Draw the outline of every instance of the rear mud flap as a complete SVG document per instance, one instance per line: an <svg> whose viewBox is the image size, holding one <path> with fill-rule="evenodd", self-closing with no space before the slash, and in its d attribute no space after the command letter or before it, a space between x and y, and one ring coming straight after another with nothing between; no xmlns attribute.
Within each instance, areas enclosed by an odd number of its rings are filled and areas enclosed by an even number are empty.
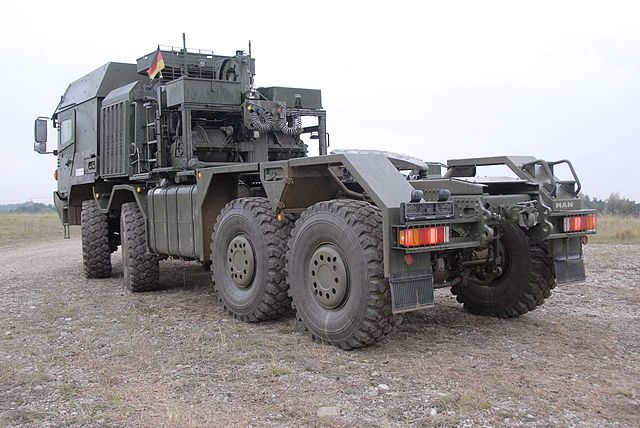
<svg viewBox="0 0 640 428"><path fill-rule="evenodd" d="M556 282L560 284L583 282L587 279L586 278L584 263L582 258L574 258L576 259L555 260Z"/></svg>
<svg viewBox="0 0 640 428"><path fill-rule="evenodd" d="M433 278L431 272L415 272L408 274L392 274L389 279L392 299L392 309L393 313L399 313L417 310L427 308L433 306Z"/></svg>

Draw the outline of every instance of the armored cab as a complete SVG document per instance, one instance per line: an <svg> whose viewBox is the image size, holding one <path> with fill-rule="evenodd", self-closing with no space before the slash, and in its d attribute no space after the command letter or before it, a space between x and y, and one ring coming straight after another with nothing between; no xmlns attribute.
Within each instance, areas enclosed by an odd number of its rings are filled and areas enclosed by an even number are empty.
<svg viewBox="0 0 640 428"><path fill-rule="evenodd" d="M58 129L58 167L57 171L58 191L54 196L54 200L62 215L63 222L76 225L80 220L79 209L82 200L93 195L92 186L100 177L102 171L99 167L101 155L102 127L102 109L105 98L114 90L125 84L136 82L141 78L132 64L109 62L70 84L62 97L52 117L55 125ZM77 203L69 205L68 201L74 201Z"/></svg>

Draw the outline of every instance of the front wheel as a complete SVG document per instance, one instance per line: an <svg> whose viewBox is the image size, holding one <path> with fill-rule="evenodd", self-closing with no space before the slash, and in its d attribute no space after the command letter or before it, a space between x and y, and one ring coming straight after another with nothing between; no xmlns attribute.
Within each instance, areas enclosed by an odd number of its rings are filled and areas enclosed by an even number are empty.
<svg viewBox="0 0 640 428"><path fill-rule="evenodd" d="M485 275L482 266L473 271L459 284L452 287L451 291L457 298L458 302L463 303L465 310L473 314L502 317L516 317L532 310L543 303L550 294L556 283L553 268L553 262L545 250L544 245L530 241L523 231L516 224L508 223L502 227L502 235L499 239L498 245L501 274L497 276Z"/></svg>
<svg viewBox="0 0 640 428"><path fill-rule="evenodd" d="M297 318L311 335L312 339L346 349L368 346L382 339L392 330L397 318L392 314L390 290L384 275L383 258L382 216L378 208L366 202L349 200L334 200L315 204L304 212L292 231L287 256L287 279Z"/></svg>
<svg viewBox="0 0 640 428"><path fill-rule="evenodd" d="M82 249L83 257L83 269L86 278L105 278L110 276L112 268L110 256L109 221L107 214L102 214L95 200L87 200L82 203L81 220Z"/></svg>
<svg viewBox="0 0 640 428"><path fill-rule="evenodd" d="M146 239L145 223L144 218L136 202L122 204L121 212L120 227L121 244L123 260L124 280L128 289L133 292L152 290L156 288L159 276L159 261L157 255L149 253L147 246Z"/></svg>

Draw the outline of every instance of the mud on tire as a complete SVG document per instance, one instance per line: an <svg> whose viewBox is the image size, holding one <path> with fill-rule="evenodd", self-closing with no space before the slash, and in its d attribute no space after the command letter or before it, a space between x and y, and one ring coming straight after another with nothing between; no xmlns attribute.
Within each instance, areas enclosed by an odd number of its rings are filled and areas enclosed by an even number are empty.
<svg viewBox="0 0 640 428"><path fill-rule="evenodd" d="M128 289L133 292L152 290L156 288L159 276L159 261L157 255L149 253L147 248L145 226L144 218L136 202L131 202L122 205L121 211L120 226L121 246L123 259L124 281Z"/></svg>
<svg viewBox="0 0 640 428"><path fill-rule="evenodd" d="M86 278L105 278L111 275L112 268L110 254L110 247L108 217L107 214L102 214L95 200L87 200L82 203L81 220L82 251L83 253L83 270Z"/></svg>
<svg viewBox="0 0 640 428"><path fill-rule="evenodd" d="M544 302L550 295L552 290L556 285L552 258L548 254L545 243L529 241L523 231L515 224L509 223L503 226L501 241L505 250L508 254L509 262L505 272L490 284L482 284L472 278L467 278L462 282L451 289L458 302L463 303L465 310L473 314L501 317L516 317L533 310Z"/></svg>
<svg viewBox="0 0 640 428"><path fill-rule="evenodd" d="M282 222L276 221L276 214L265 197L249 197L234 200L228 203L218 216L211 238L211 261L212 277L215 290L226 311L236 318L246 322L252 322L276 319L291 312L291 300L287 293L284 267L285 263L286 243L292 226L291 217L285 217Z"/></svg>
<svg viewBox="0 0 640 428"><path fill-rule="evenodd" d="M314 340L347 349L367 346L381 340L401 322L401 316L392 315L390 288L384 276L383 258L382 215L378 208L366 202L350 200L333 200L315 204L303 213L292 231L287 256L287 280L297 319Z"/></svg>

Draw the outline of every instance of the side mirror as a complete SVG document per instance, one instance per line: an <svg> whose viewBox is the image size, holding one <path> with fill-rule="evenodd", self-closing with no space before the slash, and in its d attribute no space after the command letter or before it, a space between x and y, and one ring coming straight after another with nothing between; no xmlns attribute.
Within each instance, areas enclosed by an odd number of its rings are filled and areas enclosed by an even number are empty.
<svg viewBox="0 0 640 428"><path fill-rule="evenodd" d="M47 147L46 142L35 142L34 145L34 151L35 151L40 154L46 154L47 152Z"/></svg>
<svg viewBox="0 0 640 428"><path fill-rule="evenodd" d="M35 119L34 128L34 136L36 143L47 143L47 120L42 118Z"/></svg>

